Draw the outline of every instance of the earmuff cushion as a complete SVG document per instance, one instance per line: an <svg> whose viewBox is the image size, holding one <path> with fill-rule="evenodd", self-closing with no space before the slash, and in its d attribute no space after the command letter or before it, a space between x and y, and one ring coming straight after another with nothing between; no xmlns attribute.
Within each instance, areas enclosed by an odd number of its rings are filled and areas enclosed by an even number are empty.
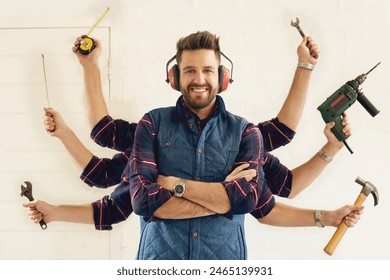
<svg viewBox="0 0 390 280"><path fill-rule="evenodd" d="M226 90L227 89L230 82L230 71L222 65L220 65L218 70L219 78L219 89L218 93L220 93Z"/></svg>
<svg viewBox="0 0 390 280"><path fill-rule="evenodd" d="M180 91L180 76L179 69L177 64L174 64L170 70L169 69L168 76L169 82L171 86L174 90Z"/></svg>

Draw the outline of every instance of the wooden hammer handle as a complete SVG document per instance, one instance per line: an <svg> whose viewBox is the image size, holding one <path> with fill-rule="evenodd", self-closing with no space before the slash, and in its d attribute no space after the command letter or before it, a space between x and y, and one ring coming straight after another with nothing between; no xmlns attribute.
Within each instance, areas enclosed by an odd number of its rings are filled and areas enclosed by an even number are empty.
<svg viewBox="0 0 390 280"><path fill-rule="evenodd" d="M348 227L343 221L338 227L337 229L328 243L324 249L325 253L329 254L327 255L332 255L348 228ZM360 193L354 204L356 206L361 206L364 201L365 201L366 197L363 193Z"/></svg>

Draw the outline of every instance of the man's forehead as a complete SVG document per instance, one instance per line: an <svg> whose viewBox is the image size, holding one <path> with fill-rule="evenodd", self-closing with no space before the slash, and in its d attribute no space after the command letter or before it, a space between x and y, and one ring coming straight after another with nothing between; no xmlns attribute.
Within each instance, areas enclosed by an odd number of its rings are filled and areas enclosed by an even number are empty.
<svg viewBox="0 0 390 280"><path fill-rule="evenodd" d="M213 50L205 49L200 49L198 50L187 50L183 51L180 64L183 66L196 65L203 64L214 65L212 64L218 65L219 63L218 59L214 51Z"/></svg>

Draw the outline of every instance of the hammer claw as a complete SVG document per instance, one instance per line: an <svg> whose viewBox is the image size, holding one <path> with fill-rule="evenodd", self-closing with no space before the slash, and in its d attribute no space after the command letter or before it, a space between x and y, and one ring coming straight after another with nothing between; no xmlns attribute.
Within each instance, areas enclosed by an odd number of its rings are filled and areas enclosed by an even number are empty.
<svg viewBox="0 0 390 280"><path fill-rule="evenodd" d="M360 177L357 177L355 181L357 183L364 187L363 188L361 192L363 194L367 197L371 193L374 199L374 206L376 206L378 204L379 200L379 194L377 188L371 182L367 181L366 181Z"/></svg>

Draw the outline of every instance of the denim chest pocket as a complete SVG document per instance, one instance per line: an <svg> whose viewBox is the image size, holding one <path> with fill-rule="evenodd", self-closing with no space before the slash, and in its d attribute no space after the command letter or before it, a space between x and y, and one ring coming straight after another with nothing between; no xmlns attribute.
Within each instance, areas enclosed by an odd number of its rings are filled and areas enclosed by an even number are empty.
<svg viewBox="0 0 390 280"><path fill-rule="evenodd" d="M184 139L177 137L171 137L159 140L158 155L157 161L158 165L159 171L162 174L168 175L183 174L183 170L187 170L191 175L195 160L194 150L192 146Z"/></svg>

